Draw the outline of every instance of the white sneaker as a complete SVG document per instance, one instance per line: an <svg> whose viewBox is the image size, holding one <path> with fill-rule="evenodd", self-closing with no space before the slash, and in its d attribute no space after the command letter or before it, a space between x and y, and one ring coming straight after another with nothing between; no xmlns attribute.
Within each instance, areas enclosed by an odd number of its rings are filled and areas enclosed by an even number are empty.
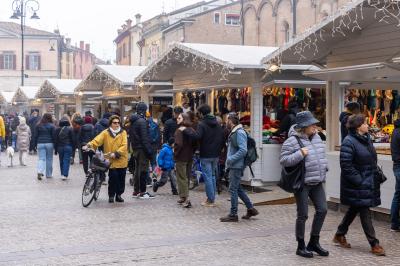
<svg viewBox="0 0 400 266"><path fill-rule="evenodd" d="M144 193L139 196L140 199L152 199L156 197L147 192Z"/></svg>
<svg viewBox="0 0 400 266"><path fill-rule="evenodd" d="M61 179L63 180L67 180L69 178L65 176L64 177L63 175Z"/></svg>

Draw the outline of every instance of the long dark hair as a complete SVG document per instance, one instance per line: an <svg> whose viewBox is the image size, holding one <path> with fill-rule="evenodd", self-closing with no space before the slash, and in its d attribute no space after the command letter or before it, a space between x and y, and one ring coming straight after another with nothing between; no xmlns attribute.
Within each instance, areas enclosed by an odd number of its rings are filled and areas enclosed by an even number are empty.
<svg viewBox="0 0 400 266"><path fill-rule="evenodd" d="M48 123L53 123L53 121L52 114L48 113L47 113L43 114L43 115L39 123L39 125L42 125Z"/></svg>
<svg viewBox="0 0 400 266"><path fill-rule="evenodd" d="M181 124L179 126L192 127L192 122L190 116L186 113L181 113L180 115L182 116L183 120Z"/></svg>

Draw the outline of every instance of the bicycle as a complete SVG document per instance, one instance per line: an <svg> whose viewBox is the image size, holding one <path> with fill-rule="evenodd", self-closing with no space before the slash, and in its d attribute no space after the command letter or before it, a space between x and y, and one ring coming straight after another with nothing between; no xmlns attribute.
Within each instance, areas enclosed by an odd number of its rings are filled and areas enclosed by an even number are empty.
<svg viewBox="0 0 400 266"><path fill-rule="evenodd" d="M200 185L198 184L204 180L204 174L202 171L199 154L200 153L196 152L193 157L193 161L190 178L188 181L189 183L189 190L193 190L198 186Z"/></svg>
<svg viewBox="0 0 400 266"><path fill-rule="evenodd" d="M103 154L90 149L84 152L95 152L95 155L93 156L83 188L82 195L82 203L83 207L87 207L91 204L93 200L97 201L103 181L105 180L105 173L109 170L110 164L109 160L106 158L110 156L109 152L108 154Z"/></svg>

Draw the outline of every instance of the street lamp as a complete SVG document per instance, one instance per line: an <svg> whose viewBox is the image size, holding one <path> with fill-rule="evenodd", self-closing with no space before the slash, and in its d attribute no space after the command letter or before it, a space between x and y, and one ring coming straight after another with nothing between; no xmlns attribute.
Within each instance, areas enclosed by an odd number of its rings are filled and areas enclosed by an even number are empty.
<svg viewBox="0 0 400 266"><path fill-rule="evenodd" d="M27 15L27 9L30 9L31 12L33 12L32 16L29 18L34 19L40 19L36 12L38 11L40 6L38 1L36 0L14 0L12 3L12 9L13 13L11 17L9 18L14 19L20 19L21 35L21 86L24 86L24 80L25 76L24 71L24 37L25 19Z"/></svg>

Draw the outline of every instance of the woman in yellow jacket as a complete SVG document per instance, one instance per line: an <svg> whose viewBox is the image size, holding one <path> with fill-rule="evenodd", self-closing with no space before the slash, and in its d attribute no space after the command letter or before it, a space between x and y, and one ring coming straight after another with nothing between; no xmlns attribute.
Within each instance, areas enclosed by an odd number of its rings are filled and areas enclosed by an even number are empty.
<svg viewBox="0 0 400 266"><path fill-rule="evenodd" d="M125 179L128 162L127 135L126 131L122 129L120 117L116 115L112 115L109 120L109 128L103 131L89 143L86 145L90 148L96 149L102 145L104 153L110 154L110 158L109 181L108 190L109 200L110 204L114 202L114 196L116 202L124 202L124 199L120 196L124 193L125 187Z"/></svg>
<svg viewBox="0 0 400 266"><path fill-rule="evenodd" d="M0 114L0 156L1 154L2 144L5 139L6 133L5 129L5 125L3 117Z"/></svg>

